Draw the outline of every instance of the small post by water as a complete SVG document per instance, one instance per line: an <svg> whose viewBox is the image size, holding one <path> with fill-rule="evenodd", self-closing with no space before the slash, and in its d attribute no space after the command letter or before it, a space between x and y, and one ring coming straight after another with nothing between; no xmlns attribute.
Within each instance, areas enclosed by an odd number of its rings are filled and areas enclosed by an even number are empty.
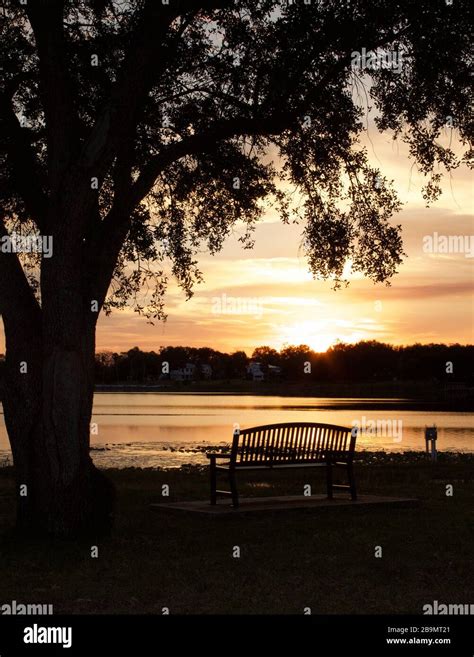
<svg viewBox="0 0 474 657"><path fill-rule="evenodd" d="M435 424L433 427L425 427L425 435L426 449L426 453L431 453L431 460L435 462L437 459L437 451L436 447L437 433L437 428Z"/></svg>

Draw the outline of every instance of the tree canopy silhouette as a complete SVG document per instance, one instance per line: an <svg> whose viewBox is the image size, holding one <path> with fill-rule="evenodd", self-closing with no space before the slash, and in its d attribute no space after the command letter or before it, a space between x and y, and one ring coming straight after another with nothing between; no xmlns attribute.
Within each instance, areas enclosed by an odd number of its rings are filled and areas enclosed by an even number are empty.
<svg viewBox="0 0 474 657"><path fill-rule="evenodd" d="M252 245L252 230L270 202L285 222L301 222L304 249L313 275L342 282L345 262L378 283L394 275L403 255L400 227L389 222L400 205L389 181L371 165L360 140L364 110L356 98L361 86L378 111L377 126L407 141L416 164L428 178L424 193L429 202L440 192L439 164L449 171L463 159L437 141L449 118L466 147L473 138L469 114L469 2L465 0L346 0L281 1L273 0L126 0L2 0L0 35L2 74L0 85L1 200L0 305L6 337L6 388L3 403L19 488L26 484L28 495L17 495L20 527L69 535L108 525L114 492L89 459L89 432L93 393L95 329L99 313L129 303L149 317L163 318L167 263L187 295L201 278L196 255L204 247L215 254L236 225L244 248ZM19 254L8 248L12 234L52 236L54 254ZM362 53L398 53L400 66L364 64ZM354 53L359 55L360 69L354 68Z"/></svg>

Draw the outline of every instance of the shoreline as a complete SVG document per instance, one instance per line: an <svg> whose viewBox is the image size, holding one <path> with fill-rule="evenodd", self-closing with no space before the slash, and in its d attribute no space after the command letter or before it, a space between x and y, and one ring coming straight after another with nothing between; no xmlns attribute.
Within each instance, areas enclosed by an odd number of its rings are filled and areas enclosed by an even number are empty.
<svg viewBox="0 0 474 657"><path fill-rule="evenodd" d="M439 451L437 461L433 462L430 455L420 448L420 450L388 451L382 449L378 450L361 450L355 453L354 464L361 466L430 466L435 467L440 465L455 464L467 464L474 465L474 451L457 451L453 450ZM123 472L127 471L139 473L158 472L204 473L208 471L208 464L207 459L202 462L185 462L186 456L191 453L203 455L208 452L225 453L230 450L230 445L219 445L197 446L192 452L176 450L170 450L175 453L183 454L183 461L173 465L125 465L121 467L116 464L96 463L99 470ZM0 471L4 472L13 468L10 455L0 454ZM110 447L106 446L90 447L90 455L112 451Z"/></svg>
<svg viewBox="0 0 474 657"><path fill-rule="evenodd" d="M437 462L432 462L430 456L422 451L413 451L400 453L394 452L371 452L356 454L354 458L354 467L362 466L364 467L373 466L416 467L421 466L466 465L474 466L474 452L439 452ZM151 472L179 472L185 474L203 474L208 472L209 467L207 463L183 463L178 466L153 466L149 467L135 466L118 467L114 466L102 466L98 469L108 472L136 472L137 474ZM209 452L219 451L221 450L209 450ZM277 473L282 472L277 469Z"/></svg>
<svg viewBox="0 0 474 657"><path fill-rule="evenodd" d="M449 410L470 411L474 410L474 395L472 389L467 388L455 393L433 382L375 383L343 384L339 383L327 384L283 384L279 382L225 381L202 381L198 382L147 384L136 383L96 384L95 394L129 393L133 394L140 393L230 396L273 396L285 398L304 397L318 399L330 399L337 398L365 402L369 400L385 404L390 401L393 407L396 403L424 408L431 406L437 410Z"/></svg>
<svg viewBox="0 0 474 657"><path fill-rule="evenodd" d="M94 394L134 394L228 396L279 397L283 399L302 398L310 398L315 401L333 399L347 400L345 408L357 410L369 406L374 409L442 411L468 413L474 412L474 388L464 388L454 391L432 381L424 382L402 382L309 384L272 382L226 381L209 381L187 382L95 384ZM0 380L0 405L2 401L2 384ZM319 408L326 408L321 403ZM0 407L0 415L4 414Z"/></svg>

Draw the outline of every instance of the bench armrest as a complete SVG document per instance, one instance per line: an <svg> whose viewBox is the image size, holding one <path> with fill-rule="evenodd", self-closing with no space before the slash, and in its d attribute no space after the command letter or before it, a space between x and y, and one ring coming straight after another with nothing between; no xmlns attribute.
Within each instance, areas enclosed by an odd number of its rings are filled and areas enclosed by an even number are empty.
<svg viewBox="0 0 474 657"><path fill-rule="evenodd" d="M209 459L216 458L230 458L232 454L228 453L219 453L215 452L217 453L206 453L206 457Z"/></svg>

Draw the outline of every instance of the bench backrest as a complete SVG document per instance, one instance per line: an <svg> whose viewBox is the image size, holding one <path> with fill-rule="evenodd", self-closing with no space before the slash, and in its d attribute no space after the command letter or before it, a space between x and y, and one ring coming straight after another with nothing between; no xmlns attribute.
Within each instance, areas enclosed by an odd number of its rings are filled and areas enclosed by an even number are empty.
<svg viewBox="0 0 474 657"><path fill-rule="evenodd" d="M329 460L334 461L339 459L349 460L354 455L357 430L335 425L307 422L297 422L295 423L283 423L254 427L234 432L231 454L231 462L236 465L271 464L275 465L280 464L315 463Z"/></svg>

